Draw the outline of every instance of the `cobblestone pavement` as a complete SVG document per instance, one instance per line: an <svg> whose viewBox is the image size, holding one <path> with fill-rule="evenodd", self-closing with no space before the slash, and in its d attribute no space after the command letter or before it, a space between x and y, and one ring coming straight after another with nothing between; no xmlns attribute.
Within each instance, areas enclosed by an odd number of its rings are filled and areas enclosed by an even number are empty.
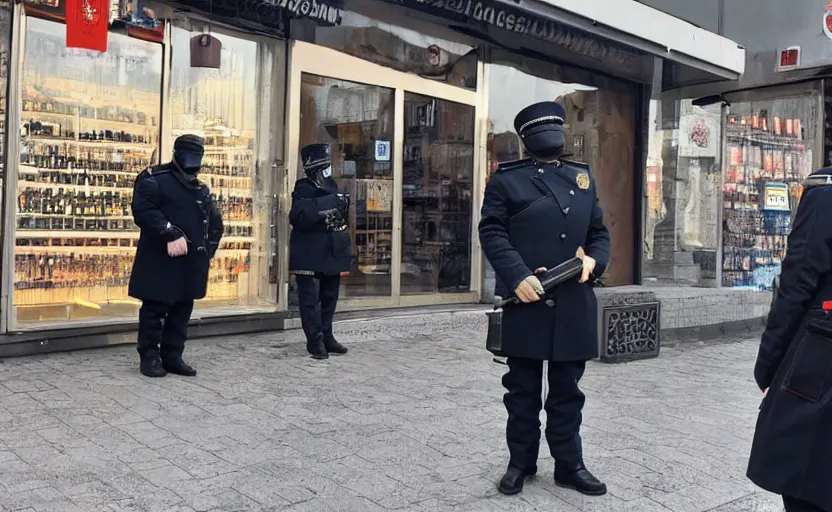
<svg viewBox="0 0 832 512"><path fill-rule="evenodd" d="M5 360L0 366L0 511L262 511L466 511L763 512L783 510L776 498L757 491L743 476L760 395L750 379L756 339L666 348L659 359L622 365L590 364L583 386L589 397L583 428L587 464L609 484L609 495L594 499L554 487L548 453L523 494L511 498L498 495L494 484L507 462L500 377L505 367L493 363L483 348L483 314L471 312L340 323L337 330L351 354L320 363L305 357L299 331L192 341L186 355L199 369L200 377L147 380L138 375L134 348L123 347Z"/></svg>

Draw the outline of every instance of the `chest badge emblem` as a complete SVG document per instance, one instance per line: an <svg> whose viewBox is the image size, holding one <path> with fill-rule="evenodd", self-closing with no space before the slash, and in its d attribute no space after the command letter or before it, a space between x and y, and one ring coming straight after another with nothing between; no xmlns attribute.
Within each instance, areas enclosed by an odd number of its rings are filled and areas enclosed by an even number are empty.
<svg viewBox="0 0 832 512"><path fill-rule="evenodd" d="M582 190L588 190L590 183L590 179L588 173L579 173L576 177L577 186Z"/></svg>

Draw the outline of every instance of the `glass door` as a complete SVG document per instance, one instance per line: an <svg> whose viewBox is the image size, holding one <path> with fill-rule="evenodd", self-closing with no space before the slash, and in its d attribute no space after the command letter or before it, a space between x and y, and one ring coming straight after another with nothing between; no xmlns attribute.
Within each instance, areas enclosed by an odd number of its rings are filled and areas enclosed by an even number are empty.
<svg viewBox="0 0 832 512"><path fill-rule="evenodd" d="M300 148L317 141L330 144L334 179L352 197L349 223L352 245L351 274L342 280L339 310L473 301L472 276L478 273L479 250L473 235L477 212L476 187L475 118L476 92L388 68L321 46L294 40L291 53L290 88L287 105L291 128L287 141L289 181L283 198L289 208L294 181L304 176L299 159ZM292 284L288 278L283 293L290 297Z"/></svg>
<svg viewBox="0 0 832 512"><path fill-rule="evenodd" d="M418 94L406 92L404 96L404 120L405 130L402 190L402 243L401 294L453 293L470 291L471 277L472 220L473 209L472 196L474 173L474 107Z"/></svg>

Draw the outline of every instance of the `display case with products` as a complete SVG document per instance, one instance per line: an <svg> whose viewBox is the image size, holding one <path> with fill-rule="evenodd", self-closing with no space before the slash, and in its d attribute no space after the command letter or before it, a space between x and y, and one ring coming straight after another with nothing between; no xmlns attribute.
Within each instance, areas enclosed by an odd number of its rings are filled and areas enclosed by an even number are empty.
<svg viewBox="0 0 832 512"><path fill-rule="evenodd" d="M126 295L139 234L130 210L135 176L146 168L159 162L162 104L162 46L112 33L107 54L65 48L63 30L57 23L31 18L27 25L21 105L14 277L14 300L17 324L135 315L139 303ZM229 87L254 89L254 74L243 75L244 68L254 69L257 43L228 37L224 41L226 67L220 70L194 70L187 64L190 32L176 28L180 37L174 40L174 78L171 82L172 139L182 133L196 133L205 138L205 155L200 179L212 189L224 218L225 232L219 251L211 263L208 292L203 308L247 301L257 285L251 281L252 252L256 235L253 221L257 207L254 182L256 113L253 98L226 94Z"/></svg>
<svg viewBox="0 0 832 512"><path fill-rule="evenodd" d="M748 287L760 290L769 290L784 255L791 217L797 206L801 191L800 182L814 170L815 97L805 96L764 102L732 104L727 126L723 194L724 203L723 222L723 286Z"/></svg>
<svg viewBox="0 0 832 512"><path fill-rule="evenodd" d="M113 34L107 54L65 48L63 31L57 23L32 18L28 21L21 102L14 273L14 303L17 323L133 314L138 304L127 297L127 286L138 236L130 210L135 175L155 162L159 142L161 102L161 46ZM107 79L113 67L123 75L115 80Z"/></svg>

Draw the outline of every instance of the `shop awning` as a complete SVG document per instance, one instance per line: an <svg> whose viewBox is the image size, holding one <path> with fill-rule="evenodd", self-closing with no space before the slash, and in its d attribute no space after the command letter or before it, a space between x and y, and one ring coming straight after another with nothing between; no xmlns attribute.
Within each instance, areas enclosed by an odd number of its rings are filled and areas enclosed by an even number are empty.
<svg viewBox="0 0 832 512"><path fill-rule="evenodd" d="M520 5L524 9L555 20L569 26L664 59L685 68L691 68L680 81L736 80L745 70L745 49L731 40L693 25L683 20L633 0L523 0L516 2L512 0L502 0L506 4ZM698 80L690 71L700 71ZM666 87L683 84L665 84Z"/></svg>
<svg viewBox="0 0 832 512"><path fill-rule="evenodd" d="M718 81L738 79L745 69L745 50L733 41L695 26L685 21L633 0L384 0L390 3L407 7L445 20L451 28L488 41L494 44L531 57L544 56L610 75L647 83L652 82L653 58L663 58L663 88L668 89Z"/></svg>

